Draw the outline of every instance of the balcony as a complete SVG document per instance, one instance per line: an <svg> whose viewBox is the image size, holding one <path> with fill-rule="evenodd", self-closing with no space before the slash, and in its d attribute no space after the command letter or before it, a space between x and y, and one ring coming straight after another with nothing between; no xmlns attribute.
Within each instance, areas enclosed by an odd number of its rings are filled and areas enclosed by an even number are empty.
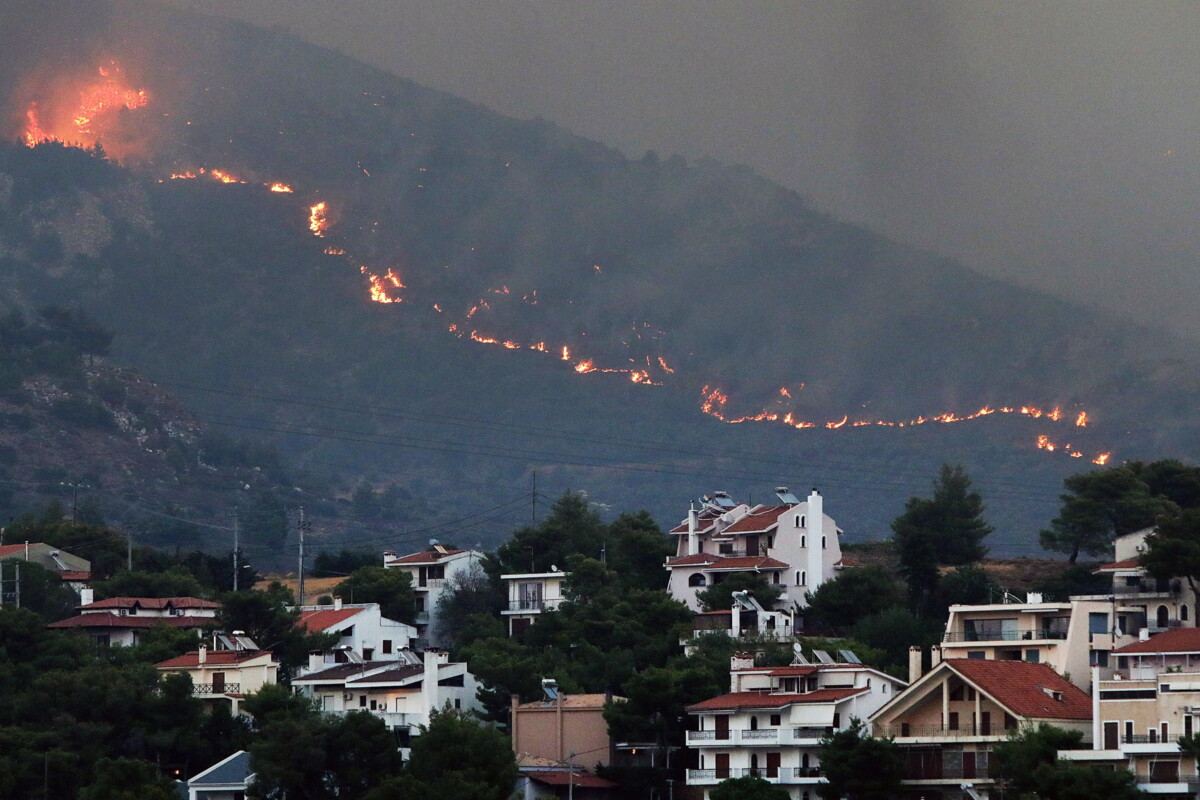
<svg viewBox="0 0 1200 800"><path fill-rule="evenodd" d="M794 630L790 625L785 625L759 631L756 627L743 628L739 634L739 638L747 638L756 637L766 639L778 639L789 640L793 638ZM709 628L707 629L693 629L691 638L699 638L709 635L722 635L733 638L733 632L731 628Z"/></svg>
<svg viewBox="0 0 1200 800"><path fill-rule="evenodd" d="M725 743L730 741L728 732L719 740L717 738L717 731L713 730L706 730L702 731L687 731L686 736L686 741L689 746L696 744L707 744L719 742Z"/></svg>
<svg viewBox="0 0 1200 800"><path fill-rule="evenodd" d="M943 643L973 643L1033 641L1062 641L1067 639L1067 631L1057 630L1034 630L1000 631L968 631L946 632L943 637Z"/></svg>
<svg viewBox="0 0 1200 800"><path fill-rule="evenodd" d="M952 729L936 725L878 725L879 735L904 739L913 738L948 739L976 739L987 737L998 739L1004 738L1009 732L1002 727L994 725L977 727L966 720L958 729Z"/></svg>
<svg viewBox="0 0 1200 800"><path fill-rule="evenodd" d="M193 695L220 696L242 693L240 683L226 683L217 684L197 684L193 686Z"/></svg>
<svg viewBox="0 0 1200 800"><path fill-rule="evenodd" d="M544 610L552 610L558 607L561 602L561 598L528 598L509 602L507 611L503 613L512 614L534 614L542 612Z"/></svg>
<svg viewBox="0 0 1200 800"><path fill-rule="evenodd" d="M778 743L779 739L779 729L758 729L756 730L739 730L735 732L735 740L740 743L746 745L773 745Z"/></svg>

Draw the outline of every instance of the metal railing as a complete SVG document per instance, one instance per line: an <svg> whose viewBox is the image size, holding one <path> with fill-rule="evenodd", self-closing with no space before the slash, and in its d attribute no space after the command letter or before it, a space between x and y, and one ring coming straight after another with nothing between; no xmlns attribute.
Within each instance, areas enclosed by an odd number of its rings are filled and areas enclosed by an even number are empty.
<svg viewBox="0 0 1200 800"><path fill-rule="evenodd" d="M819 739L832 734L835 729L831 726L824 727L803 726L793 728L793 739Z"/></svg>
<svg viewBox="0 0 1200 800"><path fill-rule="evenodd" d="M978 631L946 632L943 637L943 642L961 643L966 642L1029 641L1064 640L1068 637L1067 631L1036 629L1035 630L1005 631Z"/></svg>
<svg viewBox="0 0 1200 800"><path fill-rule="evenodd" d="M738 732L738 738L746 740L767 740L776 741L779 737L779 733L777 729L760 729L756 730L742 730Z"/></svg>
<svg viewBox="0 0 1200 800"><path fill-rule="evenodd" d="M561 598L539 598L535 599L523 599L509 602L509 611L537 611L553 609L557 607L561 602Z"/></svg>
<svg viewBox="0 0 1200 800"><path fill-rule="evenodd" d="M713 730L705 730L703 731L688 731L686 736L688 743L696 741L715 741L717 738L717 732ZM728 734L722 740L728 740Z"/></svg>
<svg viewBox="0 0 1200 800"><path fill-rule="evenodd" d="M935 725L879 725L881 735L888 737L968 738L986 736L1004 737L1008 732L1001 726L993 725L983 726L976 726L967 720L957 728L951 728Z"/></svg>
<svg viewBox="0 0 1200 800"><path fill-rule="evenodd" d="M240 694L241 690L240 683L225 683L221 684L196 684L193 688L193 694L198 695Z"/></svg>

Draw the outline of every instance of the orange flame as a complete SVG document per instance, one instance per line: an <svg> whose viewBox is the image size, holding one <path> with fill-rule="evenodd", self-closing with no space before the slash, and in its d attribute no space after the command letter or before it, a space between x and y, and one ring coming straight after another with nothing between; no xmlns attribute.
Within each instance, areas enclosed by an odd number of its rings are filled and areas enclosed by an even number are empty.
<svg viewBox="0 0 1200 800"><path fill-rule="evenodd" d="M309 229L316 237L324 237L328 227L327 210L327 202L321 201L310 207L309 222Z"/></svg>
<svg viewBox="0 0 1200 800"><path fill-rule="evenodd" d="M41 142L50 140L83 144L95 144L103 138L104 130L108 123L115 121L117 113L123 110L133 110L146 106L150 99L146 90L130 88L122 79L122 70L114 63L107 68L99 67L99 81L85 86L79 90L77 105L67 114L52 115L69 121L63 124L47 123L37 102L31 103L26 113L26 125L23 139L28 146L34 146Z"/></svg>
<svg viewBox="0 0 1200 800"><path fill-rule="evenodd" d="M1092 463L1103 466L1107 464L1111 457L1111 453L1106 452L1098 454L1093 460L1092 458Z"/></svg>
<svg viewBox="0 0 1200 800"><path fill-rule="evenodd" d="M1074 424L1078 427L1087 427L1088 421L1088 415L1086 411L1083 411L1079 413Z"/></svg>
<svg viewBox="0 0 1200 800"><path fill-rule="evenodd" d="M269 191L277 193L293 193L293 189L289 185L278 182L269 184Z"/></svg>

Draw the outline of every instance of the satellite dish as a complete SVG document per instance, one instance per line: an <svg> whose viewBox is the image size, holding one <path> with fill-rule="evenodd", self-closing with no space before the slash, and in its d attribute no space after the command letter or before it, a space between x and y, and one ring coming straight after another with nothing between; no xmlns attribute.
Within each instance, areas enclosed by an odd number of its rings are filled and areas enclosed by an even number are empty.
<svg viewBox="0 0 1200 800"><path fill-rule="evenodd" d="M435 538L431 538L429 541L429 546L433 547L439 544L439 540Z"/></svg>
<svg viewBox="0 0 1200 800"><path fill-rule="evenodd" d="M559 570L558 569L557 565L551 564L550 567L550 571L552 572L556 572Z"/></svg>

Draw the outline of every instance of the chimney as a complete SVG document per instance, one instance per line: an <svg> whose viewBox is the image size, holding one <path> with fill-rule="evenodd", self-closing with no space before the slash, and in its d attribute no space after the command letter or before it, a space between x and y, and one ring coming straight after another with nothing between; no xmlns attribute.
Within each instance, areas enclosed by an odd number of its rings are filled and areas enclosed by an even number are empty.
<svg viewBox="0 0 1200 800"><path fill-rule="evenodd" d="M741 681L741 677L737 672L738 670L751 669L755 666L753 653L741 652L743 653L736 653L731 657L730 664L730 692L736 692L740 691Z"/></svg>
<svg viewBox="0 0 1200 800"><path fill-rule="evenodd" d="M309 652L308 669L313 672L320 670L324 664L324 657L322 652L318 651Z"/></svg>
<svg viewBox="0 0 1200 800"><path fill-rule="evenodd" d="M1026 604L1039 604L1043 602L1043 593L1039 592L1028 592L1026 596Z"/></svg>
<svg viewBox="0 0 1200 800"><path fill-rule="evenodd" d="M439 676L439 666L448 663L448 652L430 648L424 651L423 655L422 710L425 715L426 725L430 721L432 711L440 709Z"/></svg>
<svg viewBox="0 0 1200 800"><path fill-rule="evenodd" d="M342 604L343 602L341 596L333 596L333 610L338 611L342 610Z"/></svg>
<svg viewBox="0 0 1200 800"><path fill-rule="evenodd" d="M806 529L807 557L806 563L807 575L807 591L815 591L825 580L824 561L824 551L821 545L822 536L825 532L823 524L823 499L818 490L814 488L807 499L806 516Z"/></svg>
<svg viewBox="0 0 1200 800"><path fill-rule="evenodd" d="M922 664L922 659L923 655L922 648L918 646L910 646L908 656L908 680L910 684L918 680L923 675Z"/></svg>
<svg viewBox="0 0 1200 800"><path fill-rule="evenodd" d="M94 602L94 589L87 587L85 587L80 590L80 604L86 606Z"/></svg>
<svg viewBox="0 0 1200 800"><path fill-rule="evenodd" d="M938 645L933 645L930 650L931 659L930 662L930 668L932 669L938 666L942 660L942 648Z"/></svg>
<svg viewBox="0 0 1200 800"><path fill-rule="evenodd" d="M1141 628L1138 633L1139 641L1147 641L1150 637L1150 632L1149 628Z"/></svg>
<svg viewBox="0 0 1200 800"><path fill-rule="evenodd" d="M388 549L383 551L383 562L384 566L387 566L388 562L396 557L396 551Z"/></svg>
<svg viewBox="0 0 1200 800"><path fill-rule="evenodd" d="M696 555L699 551L699 547L697 531L697 513L694 504L690 504L688 518L688 546L687 555Z"/></svg>
<svg viewBox="0 0 1200 800"><path fill-rule="evenodd" d="M207 646L201 645L198 650L198 665L203 666L206 662L207 650Z"/></svg>

